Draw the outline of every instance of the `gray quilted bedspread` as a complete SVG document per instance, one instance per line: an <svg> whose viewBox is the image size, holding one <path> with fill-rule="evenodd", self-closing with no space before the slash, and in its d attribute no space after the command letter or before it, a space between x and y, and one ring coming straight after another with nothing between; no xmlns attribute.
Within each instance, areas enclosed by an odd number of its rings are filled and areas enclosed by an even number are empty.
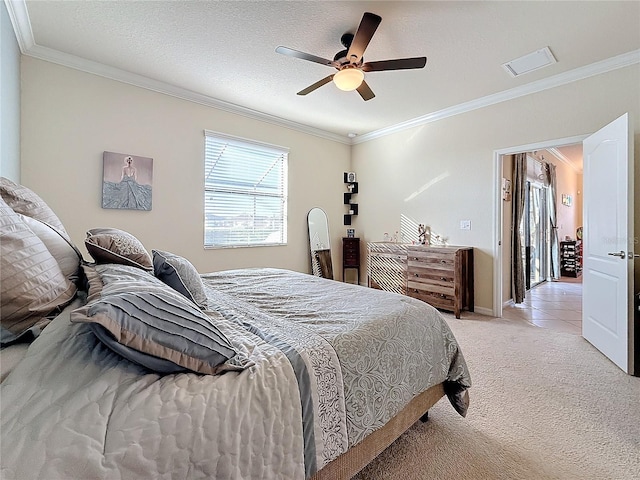
<svg viewBox="0 0 640 480"><path fill-rule="evenodd" d="M456 340L441 314L428 304L405 296L279 269L243 269L203 275L204 283L211 288L210 307L223 313L235 310L247 324L255 325L257 329L268 329L311 343L325 341L332 347L339 361L341 371L326 376L343 379L344 406L334 404L317 415L333 415L335 411L345 411L349 447L383 425L419 393L438 383L445 382L445 389L453 405L462 415L466 414L466 391L471 385L469 372Z"/></svg>

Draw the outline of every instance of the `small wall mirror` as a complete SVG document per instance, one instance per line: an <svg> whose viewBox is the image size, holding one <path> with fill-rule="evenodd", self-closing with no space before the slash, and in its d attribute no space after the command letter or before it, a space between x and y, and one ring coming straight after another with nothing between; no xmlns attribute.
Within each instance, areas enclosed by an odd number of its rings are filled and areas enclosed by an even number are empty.
<svg viewBox="0 0 640 480"><path fill-rule="evenodd" d="M310 252L312 272L315 276L331 279L333 279L333 275L329 234L328 223L326 213L320 208L314 207L309 212L307 217L310 247Z"/></svg>

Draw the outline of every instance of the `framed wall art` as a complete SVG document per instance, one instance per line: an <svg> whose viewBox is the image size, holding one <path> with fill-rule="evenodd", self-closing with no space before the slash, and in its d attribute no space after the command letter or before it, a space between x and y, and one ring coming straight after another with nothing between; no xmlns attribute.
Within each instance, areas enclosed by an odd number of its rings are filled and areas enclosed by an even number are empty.
<svg viewBox="0 0 640 480"><path fill-rule="evenodd" d="M124 153L109 152L105 151L103 155L103 175L102 198L102 208L109 209L152 210L152 202L153 159Z"/></svg>

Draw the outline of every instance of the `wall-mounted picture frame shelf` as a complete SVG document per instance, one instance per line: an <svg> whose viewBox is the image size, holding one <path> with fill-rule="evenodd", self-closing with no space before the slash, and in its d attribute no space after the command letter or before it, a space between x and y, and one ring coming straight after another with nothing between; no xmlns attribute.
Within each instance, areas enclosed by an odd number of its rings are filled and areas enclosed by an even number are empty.
<svg viewBox="0 0 640 480"><path fill-rule="evenodd" d="M355 174L352 172L344 172L344 182L346 185L348 191L344 193L344 203L347 207L347 212L344 216L344 225L351 225L352 221L352 216L358 215L358 204L353 202L353 195L358 194L358 182L354 181L348 181L352 178L355 178Z"/></svg>

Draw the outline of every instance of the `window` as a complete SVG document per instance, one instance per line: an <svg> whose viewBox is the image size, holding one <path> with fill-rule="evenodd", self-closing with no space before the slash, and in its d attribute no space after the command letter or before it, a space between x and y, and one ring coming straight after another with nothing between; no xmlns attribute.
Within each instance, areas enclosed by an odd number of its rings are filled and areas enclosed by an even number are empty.
<svg viewBox="0 0 640 480"><path fill-rule="evenodd" d="M263 143L222 134L205 130L205 138L204 247L225 247L282 245L287 243L287 173L288 149Z"/></svg>

